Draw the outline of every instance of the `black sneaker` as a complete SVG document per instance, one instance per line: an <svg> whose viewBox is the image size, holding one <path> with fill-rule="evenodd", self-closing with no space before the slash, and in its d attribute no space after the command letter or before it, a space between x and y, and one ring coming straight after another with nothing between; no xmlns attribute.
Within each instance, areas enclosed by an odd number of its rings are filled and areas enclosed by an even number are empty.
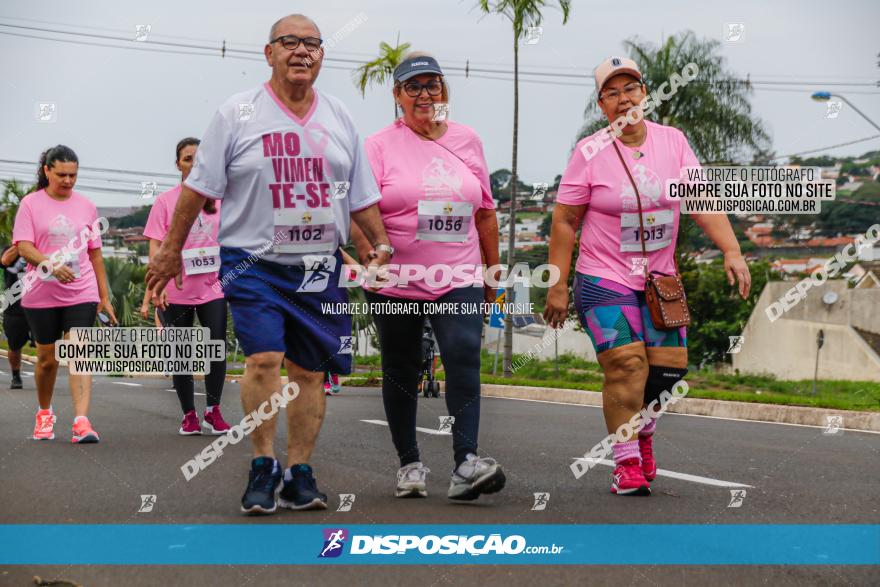
<svg viewBox="0 0 880 587"><path fill-rule="evenodd" d="M13 375L10 386L10 389L22 389L23 387L22 379L21 379L20 375Z"/></svg>
<svg viewBox="0 0 880 587"><path fill-rule="evenodd" d="M292 477L290 481L284 480L279 499L279 506L296 510L327 509L327 496L318 491L311 467L306 464L293 465L290 469Z"/></svg>
<svg viewBox="0 0 880 587"><path fill-rule="evenodd" d="M281 472L280 467L277 473L273 473L276 462L272 457L259 457L252 460L247 489L242 498L241 510L246 513L253 514L270 514L275 512L277 506L276 501L281 481Z"/></svg>

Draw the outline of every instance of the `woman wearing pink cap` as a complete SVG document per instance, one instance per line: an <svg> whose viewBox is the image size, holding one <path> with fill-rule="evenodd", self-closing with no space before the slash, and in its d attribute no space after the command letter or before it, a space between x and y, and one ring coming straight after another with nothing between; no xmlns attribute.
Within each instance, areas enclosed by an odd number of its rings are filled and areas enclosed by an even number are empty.
<svg viewBox="0 0 880 587"><path fill-rule="evenodd" d="M197 314L201 326L209 328L211 340L226 340L227 306L218 280L219 264L219 244L217 240L220 221L220 202L208 198L192 227L182 250L183 266L180 284L164 289L159 302L158 315L164 327L192 327ZM223 417L219 406L225 380L226 360L211 362L210 370L205 376L206 399L207 407L200 424L194 401L194 381L192 375L174 375L172 379L183 413L179 435L199 435L204 427L206 433L216 435L224 434L231 428ZM168 232L182 188L182 184L192 169L200 140L191 137L180 140L176 147L176 165L181 172L181 184L159 195L152 206L143 235L150 237L150 254L151 258L159 249Z"/></svg>
<svg viewBox="0 0 880 587"><path fill-rule="evenodd" d="M391 434L400 461L396 492L397 497L426 496L427 467L421 462L416 436L416 412L422 361L421 344L425 320L430 318L443 357L446 374L445 400L452 423L454 465L447 497L458 500L471 500L503 489L505 475L494 459L476 455L480 416L480 344L484 316L478 312L445 313L426 311L423 302L467 304L472 307L494 299L493 290L482 285L481 258L488 267L498 264L498 227L481 139L467 126L447 120L448 90L438 62L425 53L410 53L394 71L393 97L404 116L365 140L365 149L382 196L379 207L392 248L393 264L413 270L405 287L400 283L365 293L371 305L388 311L373 311L382 350L383 400ZM363 263L374 254L372 245L357 230L352 233ZM473 268L468 275L442 280L443 269ZM403 308L421 307L418 313L403 313Z"/></svg>
<svg viewBox="0 0 880 587"><path fill-rule="evenodd" d="M20 282L23 293L22 306L37 345L37 362L35 374L39 405L32 438L44 440L54 439L54 424L57 419L51 404L59 364L55 355L55 342L63 337L68 339L70 328L94 327L98 311L106 312L111 322L117 322L110 301L105 270L101 253L101 232L107 228L106 219L99 219L95 205L86 197L73 191L78 171L78 158L71 148L59 144L42 154L38 171L36 190L23 198L17 212L13 232L13 243L28 263L27 273ZM96 443L100 439L87 417L92 382L91 375L69 373L69 385L74 407L72 443Z"/></svg>
<svg viewBox="0 0 880 587"><path fill-rule="evenodd" d="M614 57L603 62L595 71L598 105L612 125L579 142L562 177L552 220L549 261L560 269L560 281L549 290L545 314L549 324L558 327L565 321L568 307L568 275L577 229L582 229L573 292L577 315L592 341L605 376L603 388L603 410L608 431L619 439L613 447L615 466L611 491L620 495L648 495L657 470L653 454L653 437L657 418L642 423L636 440L623 430L645 405L669 390L687 373L686 328L659 329L653 324L645 298L646 268L653 275L676 275L674 256L679 222L679 205L666 194L666 180L678 180L682 168L700 166L682 131L644 120L639 110L647 94L638 66L632 60ZM750 287L750 274L726 215L694 215L694 220L724 254L724 266L731 286L738 280L740 296L746 297ZM619 138L610 133L619 127Z"/></svg>

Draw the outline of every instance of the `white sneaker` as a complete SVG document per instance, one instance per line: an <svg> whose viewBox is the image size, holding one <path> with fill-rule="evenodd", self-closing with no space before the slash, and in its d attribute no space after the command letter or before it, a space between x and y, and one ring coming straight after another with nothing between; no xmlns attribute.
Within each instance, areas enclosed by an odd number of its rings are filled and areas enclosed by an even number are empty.
<svg viewBox="0 0 880 587"><path fill-rule="evenodd" d="M449 499L462 500L476 500L480 494L487 494L499 492L505 486L506 478L501 468L493 458L481 458L474 454L468 454L465 461L453 472L448 495Z"/></svg>
<svg viewBox="0 0 880 587"><path fill-rule="evenodd" d="M431 471L420 462L415 462L404 466L398 470L397 477L396 497L427 497L426 482L426 475Z"/></svg>

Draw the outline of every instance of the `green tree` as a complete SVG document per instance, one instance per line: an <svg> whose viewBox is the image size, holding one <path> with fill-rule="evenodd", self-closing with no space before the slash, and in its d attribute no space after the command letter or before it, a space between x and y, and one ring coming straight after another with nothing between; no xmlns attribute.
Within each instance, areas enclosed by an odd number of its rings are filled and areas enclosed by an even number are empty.
<svg viewBox="0 0 880 587"><path fill-rule="evenodd" d="M144 324L139 312L144 293L144 279L146 272L146 266L139 266L120 258L104 258L111 301L117 318L121 326L139 326ZM172 282L168 287L175 287ZM148 324L152 325L152 321Z"/></svg>
<svg viewBox="0 0 880 587"><path fill-rule="evenodd" d="M646 119L674 127L684 132L698 159L704 163L747 162L757 155L768 150L769 138L760 120L752 114L750 99L753 90L749 83L740 81L739 76L728 70L718 40L698 40L691 30L668 37L659 47L633 38L624 41L623 46L637 64L642 72L647 92L651 92L670 79L673 73L680 74L687 64L694 63L700 68L697 78L678 89L675 95L661 103ZM590 135L607 125L607 121L596 106L597 95L594 91L587 109L587 120L578 138Z"/></svg>
<svg viewBox="0 0 880 587"><path fill-rule="evenodd" d="M509 245L507 259L508 266L513 267L515 260L515 215L517 179L518 151L519 89L519 44L526 32L527 28L538 26L543 22L542 10L551 3L544 0L479 0L479 9L486 14L498 14L508 19L512 25L514 68L512 163L511 171L510 198ZM512 370L513 330L512 320L509 315L505 321L504 360L504 376L510 378L513 374ZM563 15L563 25L567 23L571 6L571 0L556 0ZM507 291L507 299L513 299L513 288L511 284Z"/></svg>
<svg viewBox="0 0 880 587"><path fill-rule="evenodd" d="M2 198L0 198L0 243L8 244L12 242L12 233L16 216L21 199L33 190L34 186L27 188L13 179L11 180L3 181L4 187Z"/></svg>
<svg viewBox="0 0 880 587"><path fill-rule="evenodd" d="M538 235L543 238L549 238L550 233L552 224L552 211L547 213L543 219L538 231Z"/></svg>
<svg viewBox="0 0 880 587"><path fill-rule="evenodd" d="M114 218L109 220L110 224L115 228L145 227L151 208L151 204L140 208L134 212L125 216Z"/></svg>
<svg viewBox="0 0 880 587"><path fill-rule="evenodd" d="M736 291L736 287L728 285L722 262L719 258L708 264L697 264L689 258L682 258L679 265L692 317L691 325L687 330L689 363L702 367L716 363L729 362L729 336L737 336L741 334L770 275L769 264L765 261L750 264L752 286L749 296L744 301Z"/></svg>
<svg viewBox="0 0 880 587"><path fill-rule="evenodd" d="M362 65L355 70L355 83L364 98L367 87L375 84L383 85L392 78L393 72L401 62L403 57L412 45L408 43L399 44L399 36L395 48L384 42L379 43L380 52L377 58ZM394 118L397 119L397 108L395 103Z"/></svg>

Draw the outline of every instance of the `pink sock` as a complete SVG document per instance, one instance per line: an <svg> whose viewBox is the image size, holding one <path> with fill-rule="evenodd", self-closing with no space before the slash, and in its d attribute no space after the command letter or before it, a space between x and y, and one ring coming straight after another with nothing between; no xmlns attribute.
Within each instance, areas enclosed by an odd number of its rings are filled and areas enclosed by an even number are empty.
<svg viewBox="0 0 880 587"><path fill-rule="evenodd" d="M624 443L618 442L612 446L615 465L618 465L624 461L631 459L636 459L640 461L640 456L638 440L632 440Z"/></svg>
<svg viewBox="0 0 880 587"><path fill-rule="evenodd" d="M657 418L651 418L641 431L639 431L639 436L650 436L654 434L656 428Z"/></svg>

